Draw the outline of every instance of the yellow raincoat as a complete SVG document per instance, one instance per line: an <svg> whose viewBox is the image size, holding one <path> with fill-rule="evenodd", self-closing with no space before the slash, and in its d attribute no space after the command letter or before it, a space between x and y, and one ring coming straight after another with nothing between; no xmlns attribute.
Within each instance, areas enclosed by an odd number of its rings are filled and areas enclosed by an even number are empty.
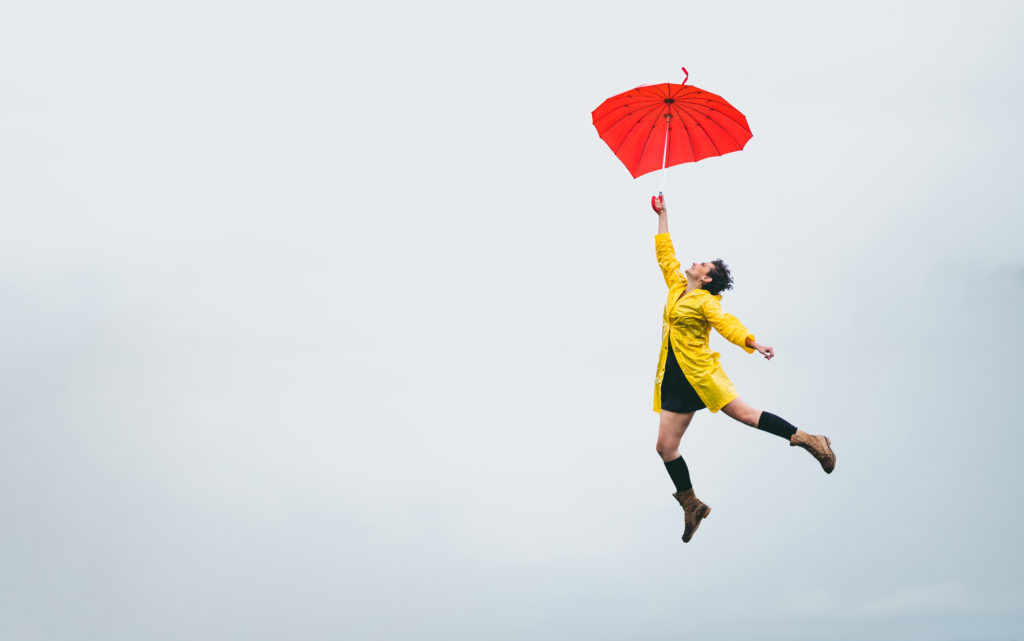
<svg viewBox="0 0 1024 641"><path fill-rule="evenodd" d="M704 289L697 289L684 296L687 282L676 257L670 235L666 233L655 235L657 259L669 289L663 320L662 345L656 378L653 410L661 412L661 387L664 376L670 335L676 358L685 376L710 411L715 413L739 395L719 363L720 354L709 349L710 328L714 327L723 337L752 354L754 350L746 345L746 339L755 340L752 334L733 316L723 312L720 303L721 295L713 295Z"/></svg>

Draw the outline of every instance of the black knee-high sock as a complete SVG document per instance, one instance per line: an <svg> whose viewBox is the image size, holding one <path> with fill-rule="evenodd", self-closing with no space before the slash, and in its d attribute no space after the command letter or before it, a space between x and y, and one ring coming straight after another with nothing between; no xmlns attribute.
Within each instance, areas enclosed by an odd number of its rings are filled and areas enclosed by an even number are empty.
<svg viewBox="0 0 1024 641"><path fill-rule="evenodd" d="M790 440L797 430L797 428L784 419L767 411L763 411L756 428L776 435L785 439Z"/></svg>
<svg viewBox="0 0 1024 641"><path fill-rule="evenodd" d="M681 457L664 463L667 470L676 488L677 492L681 492L692 488L692 484L690 478L688 468L683 458Z"/></svg>

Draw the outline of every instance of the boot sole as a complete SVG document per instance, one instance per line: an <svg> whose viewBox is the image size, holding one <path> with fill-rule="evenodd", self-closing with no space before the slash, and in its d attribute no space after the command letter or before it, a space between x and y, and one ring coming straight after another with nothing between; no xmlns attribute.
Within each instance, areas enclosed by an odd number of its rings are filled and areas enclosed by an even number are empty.
<svg viewBox="0 0 1024 641"><path fill-rule="evenodd" d="M712 508L706 506L706 508L703 512L703 514L699 517L695 523L694 528L690 535L689 539L685 538L685 534L682 540L684 543L688 543L692 539L696 532L702 520L708 518Z"/></svg>
<svg viewBox="0 0 1024 641"><path fill-rule="evenodd" d="M825 439L830 453L832 457L832 469L825 469L827 474L831 474L834 469L837 462L837 457L832 447L831 448L831 443L830 439L826 435Z"/></svg>

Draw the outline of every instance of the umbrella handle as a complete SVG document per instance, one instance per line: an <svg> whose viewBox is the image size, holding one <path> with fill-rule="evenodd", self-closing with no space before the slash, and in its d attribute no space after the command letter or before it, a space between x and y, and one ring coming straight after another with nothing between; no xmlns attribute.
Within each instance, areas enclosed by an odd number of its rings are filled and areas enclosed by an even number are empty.
<svg viewBox="0 0 1024 641"><path fill-rule="evenodd" d="M664 201L662 192L659 191L659 195L651 197L651 205L653 210L660 215L659 206L664 207Z"/></svg>

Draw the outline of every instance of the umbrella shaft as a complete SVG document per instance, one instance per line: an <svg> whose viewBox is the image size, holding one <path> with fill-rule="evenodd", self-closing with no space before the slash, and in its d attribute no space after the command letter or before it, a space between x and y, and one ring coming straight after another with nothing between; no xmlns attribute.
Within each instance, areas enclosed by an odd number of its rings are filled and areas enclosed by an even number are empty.
<svg viewBox="0 0 1024 641"><path fill-rule="evenodd" d="M664 190L666 174L667 150L668 146L670 127L670 122L671 114L665 114L666 126L666 130L663 151L663 158L662 175L661 186L658 193L660 193Z"/></svg>

